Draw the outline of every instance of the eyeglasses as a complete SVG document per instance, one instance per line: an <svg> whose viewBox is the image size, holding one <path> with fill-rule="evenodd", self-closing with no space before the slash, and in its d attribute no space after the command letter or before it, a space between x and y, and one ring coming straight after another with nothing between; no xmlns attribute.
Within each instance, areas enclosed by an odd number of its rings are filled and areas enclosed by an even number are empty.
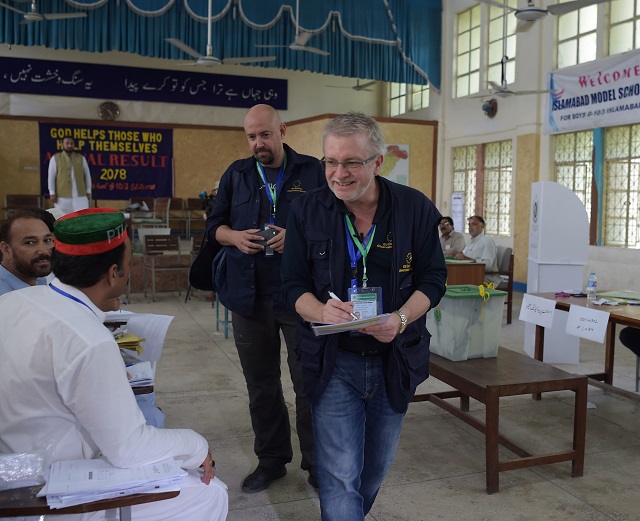
<svg viewBox="0 0 640 521"><path fill-rule="evenodd" d="M442 222L438 225L441 227L451 226L450 225L450 223L446 221L444 222Z"/></svg>
<svg viewBox="0 0 640 521"><path fill-rule="evenodd" d="M348 161L340 162L333 160L321 159L320 161L325 171L330 172L335 172L340 165L348 172L353 172L358 170L375 159L379 154L375 154L367 159L363 161Z"/></svg>

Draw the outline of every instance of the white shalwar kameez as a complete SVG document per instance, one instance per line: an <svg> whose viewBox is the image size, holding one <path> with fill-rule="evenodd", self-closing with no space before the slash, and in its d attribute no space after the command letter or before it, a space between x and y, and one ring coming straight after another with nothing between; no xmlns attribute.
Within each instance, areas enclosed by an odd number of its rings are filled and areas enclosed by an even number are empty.
<svg viewBox="0 0 640 521"><path fill-rule="evenodd" d="M112 335L102 324L104 315L84 293L55 279L52 284L68 294L63 295L46 286L32 287L0 296L0 443L0 453L21 453L46 448L53 452L52 461L103 457L115 466L126 467L153 463L169 458L179 459L190 474L182 484L180 495L176 498L132 507L132 519L138 521L186 520L191 521L223 521L228 513L227 486L216 477L208 486L200 482L197 469L207 457L208 443L202 436L190 429L158 429L147 425L128 383L124 363ZM50 517L51 521L105 520L105 511L88 514Z"/></svg>
<svg viewBox="0 0 640 521"><path fill-rule="evenodd" d="M86 189L86 193L78 193L77 185L75 180L73 164L71 164L71 179L72 197L58 197L57 201L54 205L54 208L58 209L65 214L84 209L89 208L89 201L87 195L91 193L92 183L90 172L86 158L82 157L83 171ZM50 195L56 195L56 187L57 165L54 155L52 156L48 168L48 188Z"/></svg>

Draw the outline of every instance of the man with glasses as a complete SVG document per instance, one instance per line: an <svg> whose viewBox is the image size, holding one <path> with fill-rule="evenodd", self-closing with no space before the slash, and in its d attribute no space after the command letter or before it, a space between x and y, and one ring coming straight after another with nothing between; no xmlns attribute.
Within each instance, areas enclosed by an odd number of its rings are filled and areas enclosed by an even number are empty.
<svg viewBox="0 0 640 521"><path fill-rule="evenodd" d="M282 263L282 292L291 307L303 318L298 324L297 348L306 392L311 402L322 521L362 521L370 510L385 476L394 459L404 415L417 386L428 377L429 336L425 326L425 315L444 295L447 271L438 240L438 224L441 217L433 203L417 190L391 182L379 175L384 156L384 137L374 118L356 112L339 115L326 126L323 139L325 176L328 186L310 193L294 202L287 226L287 244ZM310 323L349 323L355 314L362 318L374 317L382 313L390 314L385 322L355 331L315 336Z"/></svg>
<svg viewBox="0 0 640 521"><path fill-rule="evenodd" d="M456 254L462 251L465 245L464 237L461 233L454 231L454 224L452 218L447 215L440 220L439 226L441 233L440 242L443 253L445 257L455 257Z"/></svg>
<svg viewBox="0 0 640 521"><path fill-rule="evenodd" d="M227 248L226 277L223 287L217 289L221 303L232 312L233 333L249 395L249 407L254 435L254 450L258 458L258 467L242 481L242 491L249 493L264 490L275 480L283 477L293 455L288 411L283 395L280 366L280 334L282 330L288 353L287 360L296 398L296 425L302 456L301 467L309 472L308 483L316 487L316 477L310 407L302 387L302 378L295 356L295 314L288 310L280 295L280 266L282 254L285 249L286 224L292 201L309 191L325 184L322 169L318 159L297 153L283 142L287 128L273 108L266 105L256 105L246 113L244 127L252 157L235 161L222 176L213 208L207 219L207 233L209 240L215 240Z"/></svg>

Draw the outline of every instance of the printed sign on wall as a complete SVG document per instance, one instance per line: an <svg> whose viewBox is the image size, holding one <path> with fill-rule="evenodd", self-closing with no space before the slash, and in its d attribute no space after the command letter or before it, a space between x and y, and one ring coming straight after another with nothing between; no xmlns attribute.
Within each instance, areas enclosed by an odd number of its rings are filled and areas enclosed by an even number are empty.
<svg viewBox="0 0 640 521"><path fill-rule="evenodd" d="M41 194L48 194L47 179L50 159L56 152L61 151L63 138L69 136L74 138L76 150L84 155L88 163L92 179L92 199L119 200L128 199L132 197L173 197L173 133L172 129L133 127L118 127L49 123L39 123L41 169Z"/></svg>

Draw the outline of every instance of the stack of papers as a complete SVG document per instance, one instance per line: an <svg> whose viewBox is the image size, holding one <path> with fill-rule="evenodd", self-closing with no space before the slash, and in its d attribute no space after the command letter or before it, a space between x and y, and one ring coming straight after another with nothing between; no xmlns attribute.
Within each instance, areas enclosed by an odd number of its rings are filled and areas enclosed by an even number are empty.
<svg viewBox="0 0 640 521"><path fill-rule="evenodd" d="M154 385L154 375L153 370L149 361L145 361L127 366L127 373L131 387L142 387Z"/></svg>
<svg viewBox="0 0 640 521"><path fill-rule="evenodd" d="M147 341L145 338L141 338L136 335L129 333L125 333L116 338L116 342L121 349L127 349L136 352L139 357L142 354L144 350L142 346L141 347L141 342Z"/></svg>
<svg viewBox="0 0 640 521"><path fill-rule="evenodd" d="M39 497L46 496L48 507L53 508L63 508L104 499L110 499L142 493L154 493L179 490L181 481L187 474L172 458L154 464L123 469L114 467L103 460L83 460L61 461L52 464L47 483L37 495Z"/></svg>

